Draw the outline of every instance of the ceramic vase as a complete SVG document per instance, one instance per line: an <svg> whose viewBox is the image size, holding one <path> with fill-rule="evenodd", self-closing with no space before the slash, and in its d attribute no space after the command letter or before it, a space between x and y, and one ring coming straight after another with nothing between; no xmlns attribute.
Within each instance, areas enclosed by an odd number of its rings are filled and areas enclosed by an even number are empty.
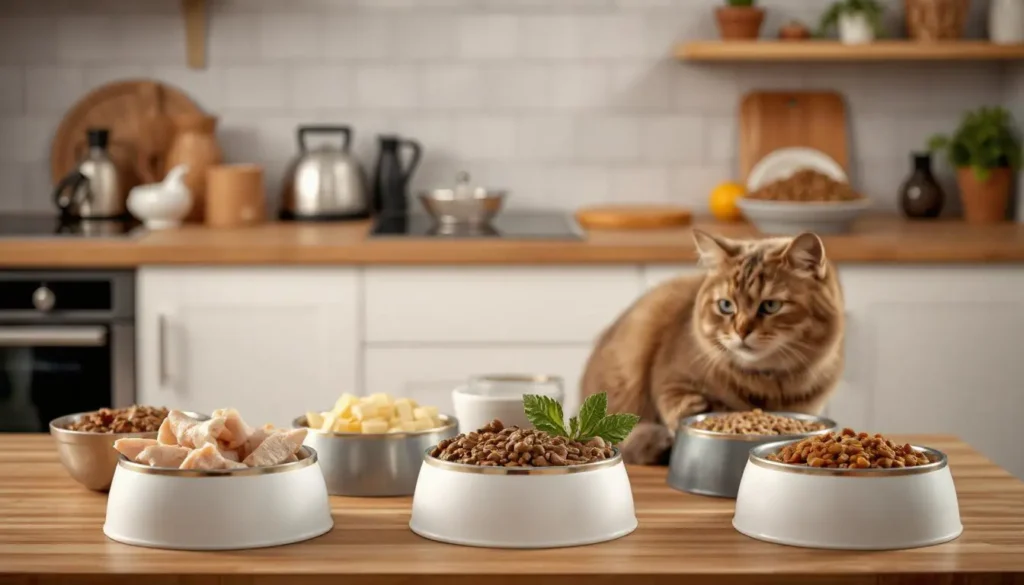
<svg viewBox="0 0 1024 585"><path fill-rule="evenodd" d="M875 41L875 32L870 20L863 13L845 13L839 16L838 26L840 41L844 44L850 45L867 44Z"/></svg>
<svg viewBox="0 0 1024 585"><path fill-rule="evenodd" d="M1024 43L1024 0L991 0L989 16L989 36L991 41L996 44L1017 44Z"/></svg>

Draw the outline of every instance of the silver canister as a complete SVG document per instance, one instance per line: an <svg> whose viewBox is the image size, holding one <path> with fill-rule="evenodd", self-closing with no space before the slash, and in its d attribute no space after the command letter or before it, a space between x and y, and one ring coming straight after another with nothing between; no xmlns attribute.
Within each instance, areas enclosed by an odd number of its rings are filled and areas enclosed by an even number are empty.
<svg viewBox="0 0 1024 585"><path fill-rule="evenodd" d="M375 497L380 496L409 496L413 494L425 451L443 440L457 435L458 423L454 416L440 415L444 426L431 430L380 434L367 434L324 431L310 428L303 444L312 448L318 453L320 466L325 478L329 494L343 496ZM293 420L293 428L307 428L305 415Z"/></svg>
<svg viewBox="0 0 1024 585"><path fill-rule="evenodd" d="M808 422L818 422L825 425L824 429L803 434L789 435L749 435L721 433L693 428L693 425L709 417L725 413L707 413L689 417L681 421L675 435L675 441L671 455L668 482L669 486L682 491L701 495L732 498L736 497L743 472L752 449L761 445L790 440L796 440L838 429L836 423L830 419L813 415L785 412L767 413Z"/></svg>

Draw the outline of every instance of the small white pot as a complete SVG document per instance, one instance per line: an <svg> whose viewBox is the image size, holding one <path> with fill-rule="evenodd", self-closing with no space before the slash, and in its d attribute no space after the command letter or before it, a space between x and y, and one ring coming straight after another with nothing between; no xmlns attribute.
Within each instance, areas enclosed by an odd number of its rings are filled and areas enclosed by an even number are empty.
<svg viewBox="0 0 1024 585"><path fill-rule="evenodd" d="M1024 3L1020 0L991 0L989 16L989 33L990 39L993 43L1003 45L1024 43Z"/></svg>
<svg viewBox="0 0 1024 585"><path fill-rule="evenodd" d="M850 45L868 44L875 40L875 32L869 19L863 13L855 13L853 14L845 13L839 16L838 28L840 40L843 44Z"/></svg>
<svg viewBox="0 0 1024 585"><path fill-rule="evenodd" d="M192 204L191 192L182 180L188 169L188 165L180 165L170 171L163 182L138 186L131 189L127 202L127 206L132 215L142 221L147 229L158 230L178 227L191 208Z"/></svg>

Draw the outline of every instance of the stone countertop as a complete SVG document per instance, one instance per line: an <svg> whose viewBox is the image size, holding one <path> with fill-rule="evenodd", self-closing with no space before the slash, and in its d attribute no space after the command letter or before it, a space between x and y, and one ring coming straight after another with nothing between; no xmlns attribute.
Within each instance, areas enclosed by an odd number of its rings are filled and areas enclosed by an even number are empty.
<svg viewBox="0 0 1024 585"><path fill-rule="evenodd" d="M503 265L691 263L697 259L690 227L639 231L589 231L584 241L465 240L407 238L367 239L370 223L362 221L347 223L272 223L241 229L218 230L195 226L119 239L42 238L38 239L0 239L0 268L128 268L145 265ZM1024 224L1009 223L991 226L972 226L959 221L910 222L896 217L868 217L857 223L850 234L824 237L829 258L838 263L1024 263ZM747 223L726 224L699 220L692 226L731 237L757 237L757 231Z"/></svg>

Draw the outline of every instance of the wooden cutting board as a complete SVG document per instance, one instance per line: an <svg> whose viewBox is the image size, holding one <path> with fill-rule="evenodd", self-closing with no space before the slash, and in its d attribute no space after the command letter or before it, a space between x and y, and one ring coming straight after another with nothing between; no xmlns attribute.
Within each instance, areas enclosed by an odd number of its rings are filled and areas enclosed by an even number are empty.
<svg viewBox="0 0 1024 585"><path fill-rule="evenodd" d="M834 92L752 92L742 100L740 115L740 163L744 183L752 168L764 157L777 149L789 147L807 147L820 150L832 158L849 174L849 161L845 102L841 94Z"/></svg>
<svg viewBox="0 0 1024 585"><path fill-rule="evenodd" d="M605 205L583 208L577 211L576 218L582 227L589 229L620 229L624 230L639 229L655 229L686 225L691 221L692 215L688 208L668 205Z"/></svg>

